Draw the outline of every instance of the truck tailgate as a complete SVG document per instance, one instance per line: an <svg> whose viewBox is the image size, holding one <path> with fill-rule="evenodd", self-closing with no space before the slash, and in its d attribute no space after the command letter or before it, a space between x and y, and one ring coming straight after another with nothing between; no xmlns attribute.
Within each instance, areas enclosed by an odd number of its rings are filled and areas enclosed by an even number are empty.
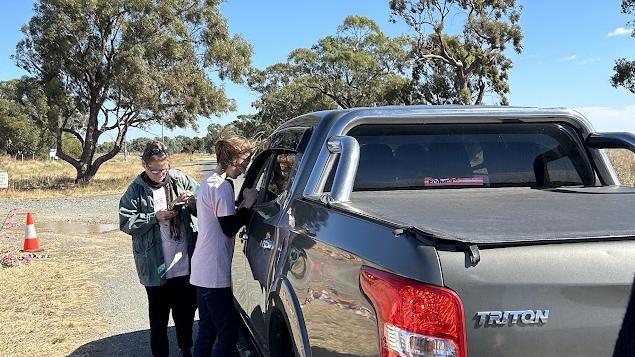
<svg viewBox="0 0 635 357"><path fill-rule="evenodd" d="M622 322L632 285L635 268L635 240L618 241L594 241L574 243L543 244L485 249L480 249L481 261L475 266L469 265L469 259L464 252L438 251L443 272L444 285L458 293L464 304L469 356L611 356Z"/></svg>

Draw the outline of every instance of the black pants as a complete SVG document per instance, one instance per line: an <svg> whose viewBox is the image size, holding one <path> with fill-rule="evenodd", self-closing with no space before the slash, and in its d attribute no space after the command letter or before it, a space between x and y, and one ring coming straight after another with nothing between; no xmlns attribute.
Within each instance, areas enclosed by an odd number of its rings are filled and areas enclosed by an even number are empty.
<svg viewBox="0 0 635 357"><path fill-rule="evenodd" d="M199 310L199 318L198 333L194 350L194 357L217 357L234 356L236 349L236 344L238 340L239 320L238 312L235 310L231 288L205 288L197 287Z"/></svg>
<svg viewBox="0 0 635 357"><path fill-rule="evenodd" d="M178 347L184 350L190 350L193 344L192 339L192 330L196 305L196 288L189 283L189 275L187 276L179 277L168 279L164 285L153 287L146 287L149 305L149 315L151 335L151 348L153 356L158 357L165 357L169 356L169 345L167 331L170 310L172 311L172 315L175 325Z"/></svg>

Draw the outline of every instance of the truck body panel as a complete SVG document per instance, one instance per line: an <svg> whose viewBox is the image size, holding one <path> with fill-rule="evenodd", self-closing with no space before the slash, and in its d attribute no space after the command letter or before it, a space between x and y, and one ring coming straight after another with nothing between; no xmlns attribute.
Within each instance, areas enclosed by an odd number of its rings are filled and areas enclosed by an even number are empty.
<svg viewBox="0 0 635 357"><path fill-rule="evenodd" d="M480 249L481 260L476 266L465 266L465 252L439 251L445 285L458 293L464 303L468 340L468 354L475 356L611 356L623 320L635 269L635 240L611 242L591 242L544 244L486 249ZM503 324L480 318L477 313L491 311L522 311L526 310L549 310L547 322L523 324L520 320Z"/></svg>
<svg viewBox="0 0 635 357"><path fill-rule="evenodd" d="M411 333L418 321L395 327L387 321L360 282L365 267L376 269L407 285L393 305L395 313L427 311L425 306L407 297L439 291L455 296L461 302L467 345L460 346L460 338L434 345L446 347L456 342L462 356L611 356L622 321L635 273L635 220L631 219L635 190L622 187L604 151L586 143L594 129L579 113L566 109L442 106L401 106L316 112L290 120L277 129L249 169L243 187L258 188L263 192L242 240L236 239L233 286L236 302L263 355L274 356L280 351L271 345L272 336L288 335L285 355L308 356L362 356L385 355L386 348L401 348L388 332L401 331L414 341L439 341L451 334ZM410 153L445 155L435 162L403 155L425 169L434 166L437 176L412 172L398 160L408 145L403 138L410 133L419 135L421 149L410 145ZM356 176L333 176L343 152L332 139L341 136L355 137L358 153L341 162L354 163ZM275 183L280 167L279 157L294 154L295 163L284 188ZM467 164L461 172L446 163L455 159L456 143L472 135L466 143ZM342 180L353 189L347 201L334 201L330 190ZM526 165L514 172L500 172L487 160ZM532 180L515 188L515 178L529 176ZM603 141L621 145L620 137L608 135ZM526 141L534 133L546 135L544 140ZM510 129L511 136L496 135L500 129ZM534 155L521 152L528 148L541 148ZM569 162L548 166L562 158L570 158ZM484 139L474 145L474 133ZM382 163L374 170L368 163ZM499 155L501 142L506 155Z"/></svg>

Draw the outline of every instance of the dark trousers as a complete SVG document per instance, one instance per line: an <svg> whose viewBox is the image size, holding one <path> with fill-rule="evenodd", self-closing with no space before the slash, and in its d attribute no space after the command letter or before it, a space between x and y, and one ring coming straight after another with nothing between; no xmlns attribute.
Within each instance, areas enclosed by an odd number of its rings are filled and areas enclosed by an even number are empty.
<svg viewBox="0 0 635 357"><path fill-rule="evenodd" d="M197 287L197 293L200 319L198 327L198 332L193 355L196 357L217 357L234 356L236 349L236 344L238 339L239 321L239 316L237 311L235 310L231 288L205 288Z"/></svg>
<svg viewBox="0 0 635 357"><path fill-rule="evenodd" d="M175 325L177 342L180 349L189 351L193 345L192 338L192 330L196 305L196 288L189 283L189 275L186 276L167 279L166 283L160 286L154 287L146 287L149 305L149 314L151 337L151 348L153 356L158 357L165 357L169 356L169 345L167 331L170 309Z"/></svg>

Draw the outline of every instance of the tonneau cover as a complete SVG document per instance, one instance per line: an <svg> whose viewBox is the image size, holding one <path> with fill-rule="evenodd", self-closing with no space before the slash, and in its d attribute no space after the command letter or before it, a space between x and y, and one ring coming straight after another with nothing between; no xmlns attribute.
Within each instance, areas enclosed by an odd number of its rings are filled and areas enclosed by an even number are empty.
<svg viewBox="0 0 635 357"><path fill-rule="evenodd" d="M602 239L628 237L635 237L635 188L608 186L604 187L542 189L520 188L479 188L387 191L364 191L352 193L350 206L356 210L400 226L409 227L439 239L479 244L516 243L581 239Z"/></svg>

